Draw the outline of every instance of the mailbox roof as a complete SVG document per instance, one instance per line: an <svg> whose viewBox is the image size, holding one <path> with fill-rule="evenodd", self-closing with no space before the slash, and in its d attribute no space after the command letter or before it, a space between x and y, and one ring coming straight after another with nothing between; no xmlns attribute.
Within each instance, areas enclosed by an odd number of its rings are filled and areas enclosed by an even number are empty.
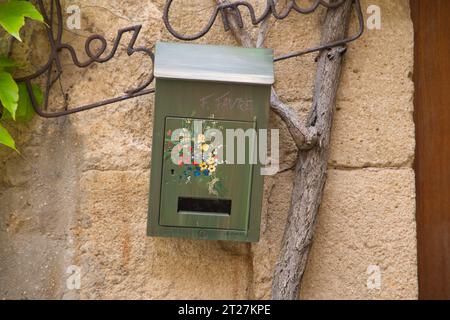
<svg viewBox="0 0 450 320"><path fill-rule="evenodd" d="M270 85L274 83L273 53L271 49L263 49L208 45L158 42L156 48L154 74L156 78L197 80Z"/></svg>

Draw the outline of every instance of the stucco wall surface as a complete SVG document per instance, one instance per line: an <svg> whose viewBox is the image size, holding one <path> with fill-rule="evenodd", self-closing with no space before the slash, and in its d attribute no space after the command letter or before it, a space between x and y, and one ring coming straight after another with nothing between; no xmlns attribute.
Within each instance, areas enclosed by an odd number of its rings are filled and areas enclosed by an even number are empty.
<svg viewBox="0 0 450 320"><path fill-rule="evenodd" d="M60 119L48 120L36 118L29 124L8 126L16 138L21 155L0 148L0 298L161 299L165 298L224 299L269 299L272 274L279 249L289 206L296 150L284 125L275 115L271 114L271 127L281 129L281 173L266 178L260 243L252 244L176 239L148 238L146 232L151 154L153 96L142 97ZM319 214L315 237L301 292L302 299L417 299L417 280L414 172L412 168L414 154L413 93L413 29L407 0L362 0L363 11L371 4L379 5L382 15L382 30L367 30L362 38L349 46L338 96L332 135L332 148L325 194ZM67 30L63 37L82 54L86 37L93 33L104 34L108 40L114 39L117 29L139 23L144 25L138 43L150 47L158 40L175 41L161 22L164 0L133 1L129 0L65 1L65 5L79 4L82 15L81 30ZM145 78L152 65L143 56L133 55L130 59L123 46L114 61L83 70L71 66L69 56L63 55L65 71L62 79L70 104L75 105L117 95ZM310 108L315 70L314 54L276 64L276 88L282 100L290 104L302 115ZM324 9L312 15L300 16L293 14L283 21L273 21L266 43L278 54L311 46L319 41ZM175 1L173 19L185 29L198 30L213 2L208 0ZM28 57L33 66L45 59L46 44L34 42L15 46L13 52ZM236 45L232 37L218 21L209 34L197 42ZM81 270L81 289L72 291L67 284L72 274L66 272L71 265ZM381 281L377 289L367 284L374 278L367 270L374 267L380 269ZM56 90L51 97L52 106L61 106L62 100ZM42 32L36 29L27 33L26 39L40 39ZM193 5L185 12L180 11L183 3ZM253 0L260 10L264 1ZM357 27L353 17L352 31Z"/></svg>

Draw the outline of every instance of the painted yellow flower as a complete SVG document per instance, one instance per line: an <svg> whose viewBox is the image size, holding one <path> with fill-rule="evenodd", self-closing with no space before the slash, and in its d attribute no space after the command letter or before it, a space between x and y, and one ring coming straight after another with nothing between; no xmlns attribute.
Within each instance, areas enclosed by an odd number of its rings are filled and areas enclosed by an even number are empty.
<svg viewBox="0 0 450 320"><path fill-rule="evenodd" d="M211 158L208 158L207 163L209 165L214 165L216 161L213 157L209 157Z"/></svg>
<svg viewBox="0 0 450 320"><path fill-rule="evenodd" d="M214 173L216 170L216 165L210 165L208 169L210 173Z"/></svg>
<svg viewBox="0 0 450 320"><path fill-rule="evenodd" d="M200 170L203 171L207 169L208 169L208 165L204 162L203 161L200 165Z"/></svg>
<svg viewBox="0 0 450 320"><path fill-rule="evenodd" d="M200 143L204 143L206 140L205 136L203 134L199 134L197 137L197 142Z"/></svg>
<svg viewBox="0 0 450 320"><path fill-rule="evenodd" d="M208 151L210 146L207 144L202 144L201 149L203 152L204 152Z"/></svg>

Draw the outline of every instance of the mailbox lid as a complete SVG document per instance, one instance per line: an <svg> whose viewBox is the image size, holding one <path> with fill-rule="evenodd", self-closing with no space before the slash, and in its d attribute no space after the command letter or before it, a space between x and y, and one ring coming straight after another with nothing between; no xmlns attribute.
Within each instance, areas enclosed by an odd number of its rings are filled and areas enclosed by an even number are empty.
<svg viewBox="0 0 450 320"><path fill-rule="evenodd" d="M156 45L155 58L154 74L156 78L193 80L227 82L268 85L272 85L274 80L273 51L270 49L254 48L247 48L227 46L206 45L179 43L158 42Z"/></svg>

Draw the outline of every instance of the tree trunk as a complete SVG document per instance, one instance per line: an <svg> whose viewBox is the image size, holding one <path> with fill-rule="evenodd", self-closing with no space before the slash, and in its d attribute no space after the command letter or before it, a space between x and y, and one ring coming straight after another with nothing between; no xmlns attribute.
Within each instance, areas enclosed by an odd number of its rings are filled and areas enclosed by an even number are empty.
<svg viewBox="0 0 450 320"><path fill-rule="evenodd" d="M300 290L300 283L304 273L313 236L316 218L322 198L326 177L329 152L330 135L337 91L340 78L342 61L345 48L338 47L320 53L318 60L318 67L316 77L312 109L308 118L307 127L315 127L318 135L318 142L312 149L299 151L298 162L295 169L294 185L285 233L283 239L281 252L276 265L272 287L272 299L281 300L291 300L298 299ZM322 43L343 39L346 34L351 14L352 0L347 0L343 5L335 9L328 9L322 33Z"/></svg>

